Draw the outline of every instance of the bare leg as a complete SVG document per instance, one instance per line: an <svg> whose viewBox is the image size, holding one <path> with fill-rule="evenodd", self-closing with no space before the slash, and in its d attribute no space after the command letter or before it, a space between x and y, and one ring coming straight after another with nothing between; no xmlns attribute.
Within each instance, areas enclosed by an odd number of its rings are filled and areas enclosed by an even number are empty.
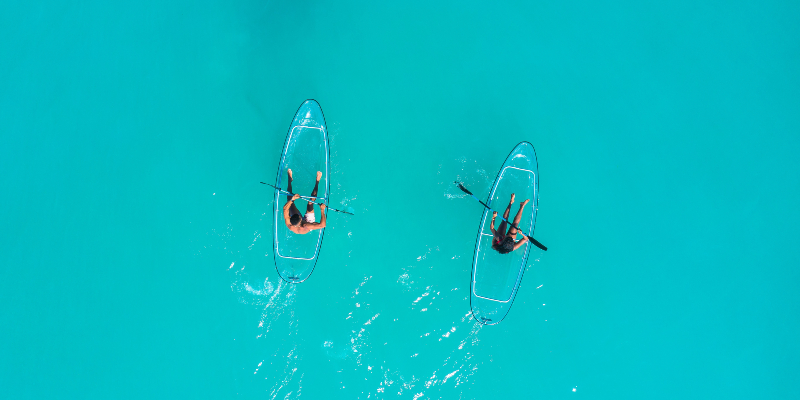
<svg viewBox="0 0 800 400"><path fill-rule="evenodd" d="M502 221L497 232L498 236L502 239L506 234L506 229L507 225L506 220L508 220L509 212L510 214L510 209L515 199L515 194L512 194L510 200L510 201L503 215L504 221Z"/></svg>
<svg viewBox="0 0 800 400"><path fill-rule="evenodd" d="M288 176L287 191L291 193L292 192L292 188L293 174L291 169L288 169L287 172ZM290 208L290 215L299 214L301 214L300 213L295 204L292 204ZM291 195L287 195L287 204L290 200L291 202L292 197Z"/></svg>
<svg viewBox="0 0 800 400"><path fill-rule="evenodd" d="M515 200L515 194L512 193L511 196L510 201L503 215L503 217L507 220L509 216L510 209Z"/></svg>
<svg viewBox="0 0 800 400"><path fill-rule="evenodd" d="M317 174L315 186L311 194L311 197L316 197L317 195L319 182L320 182L322 175L321 171L318 171ZM312 212L312 214L314 210L313 205L315 204L309 201L307 207L307 212Z"/></svg>
<svg viewBox="0 0 800 400"><path fill-rule="evenodd" d="M519 226L525 205L531 200L528 199L521 203L518 211L513 221L513 225L518 226ZM513 235L515 238L517 233L517 229L512 227L509 231L509 235Z"/></svg>

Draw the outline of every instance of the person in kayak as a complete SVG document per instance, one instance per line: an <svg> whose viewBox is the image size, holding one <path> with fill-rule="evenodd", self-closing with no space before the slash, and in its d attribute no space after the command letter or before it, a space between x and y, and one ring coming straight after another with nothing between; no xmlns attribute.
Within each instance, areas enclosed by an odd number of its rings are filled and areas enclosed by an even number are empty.
<svg viewBox="0 0 800 400"><path fill-rule="evenodd" d="M513 221L513 227L512 225L506 234L507 221L503 221L496 231L494 227L495 220L497 216L497 212L493 212L490 228L493 235L492 244L492 248L502 254L506 254L516 250L529 240L524 234L522 240L516 241L516 237L518 233L518 229L514 227L519 225L525 205L530 201L526 199L520 206L518 211ZM511 207L515 200L515 194L511 194L511 198L502 218L508 219L509 214Z"/></svg>
<svg viewBox="0 0 800 400"><path fill-rule="evenodd" d="M326 204L320 204L321 214L321 218L319 223L316 222L314 211L314 203L310 201L308 202L305 215L301 214L299 210L294 203L301 196L295 193L292 197L287 195L287 201L283 208L283 214L286 225L288 229L297 234L306 234L314 230L326 228ZM318 170L316 179L316 183L310 197L315 199L318 191L318 186L323 174ZM292 192L292 182L293 178L292 169L287 169L288 179L288 183L287 188L288 192Z"/></svg>

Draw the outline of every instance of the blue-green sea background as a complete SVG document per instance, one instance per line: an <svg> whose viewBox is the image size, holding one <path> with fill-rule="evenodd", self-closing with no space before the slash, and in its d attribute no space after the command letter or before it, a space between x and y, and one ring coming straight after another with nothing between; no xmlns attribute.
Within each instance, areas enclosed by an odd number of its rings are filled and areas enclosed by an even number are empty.
<svg viewBox="0 0 800 400"><path fill-rule="evenodd" d="M557 399L796 398L800 376L799 205L800 183L800 3L785 1L580 2L322 1L27 2L12 0L0 4L0 225L0 397L12 399L68 398L463 399ZM506 154L523 139L536 146L540 176L540 202L535 235L550 251L534 250L510 314L499 326L481 327L468 315L471 257L482 209L451 185L458 178L484 199ZM274 182L286 131L298 106L308 97L320 101L331 140L331 202L355 208L357 216L331 215L316 270L307 282L289 287L276 274L272 252L272 192L258 181Z"/></svg>

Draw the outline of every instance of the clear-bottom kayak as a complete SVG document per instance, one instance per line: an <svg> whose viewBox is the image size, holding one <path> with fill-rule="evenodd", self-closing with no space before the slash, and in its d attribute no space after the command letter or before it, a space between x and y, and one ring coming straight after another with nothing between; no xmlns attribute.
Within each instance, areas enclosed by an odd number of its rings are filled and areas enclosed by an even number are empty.
<svg viewBox="0 0 800 400"><path fill-rule="evenodd" d="M529 254L533 246L529 241L516 250L506 254L502 254L492 248L493 235L490 228L492 213L486 208L481 219L475 250L473 262L470 303L473 316L483 324L491 325L499 323L510 310L525 270ZM529 142L521 142L512 151L506 159L495 180L486 204L499 214L494 226L497 230L501 222L500 217L508 205L512 193L515 194L515 201L511 208L508 219L512 221L518 210L521 203L527 199L531 200L524 208L519 225L523 232L533 235L538 204L538 169L535 151Z"/></svg>
<svg viewBox="0 0 800 400"><path fill-rule="evenodd" d="M297 111L287 134L279 165L275 186L287 190L287 169L293 169L292 192L309 197L315 185L317 171L322 172L317 194L318 201L327 203L329 194L329 150L328 139L324 116L318 103L314 100L306 100ZM314 230L306 234L296 234L288 229L284 220L283 207L289 198L275 190L274 201L274 258L277 271L281 278L288 282L297 283L305 281L311 274L317 262L325 229ZM306 213L306 202L301 199L295 203L301 213ZM316 223L320 220L319 207L315 207Z"/></svg>

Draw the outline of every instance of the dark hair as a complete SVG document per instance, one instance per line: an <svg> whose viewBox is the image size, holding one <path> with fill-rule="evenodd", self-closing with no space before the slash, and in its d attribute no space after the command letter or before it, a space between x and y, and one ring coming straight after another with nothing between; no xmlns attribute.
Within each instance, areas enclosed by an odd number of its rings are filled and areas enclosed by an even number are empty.
<svg viewBox="0 0 800 400"><path fill-rule="evenodd" d="M292 225L297 225L300 223L301 219L300 215L299 214L295 214L290 217L290 221Z"/></svg>
<svg viewBox="0 0 800 400"><path fill-rule="evenodd" d="M503 241L499 243L493 243L492 248L502 254L507 254L513 251L515 242L513 238L509 237L505 237Z"/></svg>

